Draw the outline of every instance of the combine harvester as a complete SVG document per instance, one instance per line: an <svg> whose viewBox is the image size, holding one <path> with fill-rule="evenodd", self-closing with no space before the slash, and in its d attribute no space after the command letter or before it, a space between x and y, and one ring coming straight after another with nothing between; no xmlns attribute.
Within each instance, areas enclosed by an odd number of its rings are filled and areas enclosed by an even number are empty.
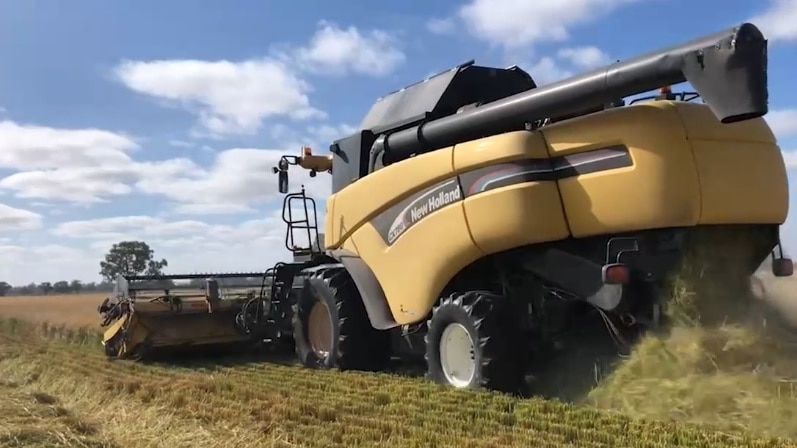
<svg viewBox="0 0 797 448"><path fill-rule="evenodd" d="M530 75L519 68L491 68L465 63L377 100L355 134L332 143L329 155L315 155L307 148L298 156L284 156L275 170L281 193L288 193L290 166L330 173L333 193L327 200L323 250L304 249L305 260L278 264L269 273L273 288L261 292L255 314L238 314L243 332L256 338L274 326L274 309L291 316L292 337L299 362L308 367L382 371L392 357L424 359L430 379L459 388L483 387L512 392L522 387L529 364L545 362L535 356L570 328L571 317L595 309L613 327L650 327L659 324L662 292L687 252L701 246L722 261L716 265L731 281L747 287L750 275L770 255L775 276L792 276L793 263L781 255L779 230L788 213L788 177L777 141L763 117L768 112L767 41L756 26L747 23L715 34L538 88ZM288 242L297 230L315 236L315 202L302 192L287 194L283 206ZM689 81L696 93L673 93L669 86ZM627 102L626 98L657 90L660 94Z"/></svg>

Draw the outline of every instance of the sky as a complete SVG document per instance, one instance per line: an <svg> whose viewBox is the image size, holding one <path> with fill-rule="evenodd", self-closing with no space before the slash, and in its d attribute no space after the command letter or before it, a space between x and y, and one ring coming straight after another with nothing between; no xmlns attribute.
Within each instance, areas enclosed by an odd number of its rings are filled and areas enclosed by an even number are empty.
<svg viewBox="0 0 797 448"><path fill-rule="evenodd" d="M505 67L517 63L542 85L611 62L696 38L752 19L770 39L770 111L766 118L779 138L790 172L792 191L797 167L797 89L791 87L797 58L797 0L726 1L646 0L429 0L424 2L306 1L132 1L78 0L70 2L0 0L0 279L14 284L62 280L99 281L99 262L113 243L127 239L144 240L169 263L169 273L260 271L289 256L283 242L285 227L280 217L282 200L271 168L282 153L297 154L304 144L323 154L333 140L351 134L378 97L474 58L478 64ZM303 183L318 200L320 220L331 181L326 175L310 178L297 171L290 180L294 189ZM783 230L786 247L797 247L796 193L791 192L792 213Z"/></svg>

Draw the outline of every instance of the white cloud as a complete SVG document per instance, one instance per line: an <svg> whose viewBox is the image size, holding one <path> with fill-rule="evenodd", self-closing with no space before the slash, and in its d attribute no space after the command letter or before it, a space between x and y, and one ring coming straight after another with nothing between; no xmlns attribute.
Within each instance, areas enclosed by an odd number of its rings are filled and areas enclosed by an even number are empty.
<svg viewBox="0 0 797 448"><path fill-rule="evenodd" d="M310 146L316 154L327 154L329 146L332 142L341 138L347 137L356 132L358 128L349 124L343 123L338 125L324 124L312 126L308 126L303 129L292 128L284 125L277 125L269 128L269 133L270 137L281 142L281 146L288 149L289 153L297 154L302 146Z"/></svg>
<svg viewBox="0 0 797 448"><path fill-rule="evenodd" d="M253 134L259 130L264 119L277 116L287 116L297 119L325 116L322 112L311 106L308 94L311 90L310 85L294 73L286 63L272 58L263 58L236 62L228 61L177 60L123 61L114 71L117 78L126 86L132 90L170 103L196 114L202 129L214 135Z"/></svg>
<svg viewBox="0 0 797 448"><path fill-rule="evenodd" d="M218 203L205 203L199 202L197 203L182 204L178 203L174 205L172 211L177 214L184 215L217 215L234 214L253 213L257 210L249 206L242 204Z"/></svg>
<svg viewBox="0 0 797 448"><path fill-rule="evenodd" d="M81 204L98 203L137 192L158 195L177 202L171 211L182 214L215 214L252 212L251 207L277 197L276 178L271 171L285 151L242 148L218 152L211 167L201 167L188 158L175 158L158 161L137 161L131 155L139 146L131 137L96 129L62 129L39 126L20 125L13 122L0 122L0 167L18 171L0 179L0 191L12 191L17 197L31 200L66 201ZM355 128L342 124L308 126L301 133L287 128L283 131L285 141L296 142L296 154L301 144L310 144L317 153L326 153L326 147L332 140L351 134ZM329 194L329 178L323 175L311 180L307 172L295 168L291 173L293 188L305 183L309 192L323 197Z"/></svg>
<svg viewBox="0 0 797 448"><path fill-rule="evenodd" d="M134 179L135 173L130 169L99 166L95 167L75 167L60 169L25 171L13 174L0 181L0 188L16 191L16 197L28 199L61 200L86 204L104 202L110 197L126 195L132 192L132 188L127 184Z"/></svg>
<svg viewBox="0 0 797 448"><path fill-rule="evenodd" d="M612 61L609 55L597 47L591 46L564 48L557 51L554 56L543 56L535 62L524 67L531 75L538 85L542 85L549 84L574 75L576 71L581 71L594 69L607 64Z"/></svg>
<svg viewBox="0 0 797 448"><path fill-rule="evenodd" d="M768 112L765 118L772 130L780 139L792 135L797 134L797 109L781 109L779 110L772 110Z"/></svg>
<svg viewBox="0 0 797 448"><path fill-rule="evenodd" d="M20 124L10 121L1 121L0 126L0 167L21 171L0 180L0 189L15 191L20 198L61 199L79 202L98 202L103 197L130 193L130 188L124 182L130 180L135 168L130 153L140 147L131 137L101 129L61 129L42 126Z"/></svg>
<svg viewBox="0 0 797 448"><path fill-rule="evenodd" d="M218 60L214 61L182 59L144 61L140 60L124 60L113 70L114 77L129 89L156 99L164 104L184 109L198 117L198 127L192 132L196 135L219 137L233 135L251 135L259 131L265 120L275 117L289 117L293 119L325 118L326 114L312 105L309 98L312 86L300 75L301 71L322 75L341 75L353 73L375 76L383 76L395 70L406 58L394 36L382 30L361 31L354 27L343 28L334 23L322 21L306 46L290 47L281 52L271 51L269 56L241 61Z"/></svg>
<svg viewBox="0 0 797 448"><path fill-rule="evenodd" d="M123 239L132 234L131 238L157 237L183 235L208 231L211 226L203 222L191 220L176 221L168 222L161 219L149 216L120 216L116 217L77 221L71 221L60 224L51 232L56 235L77 238L100 239Z"/></svg>
<svg viewBox="0 0 797 448"><path fill-rule="evenodd" d="M640 0L564 0L545 2L530 0L473 0L459 9L458 16L474 36L491 44L503 46L508 49L515 49L546 41L564 41L570 37L569 29L574 26L599 20L615 9Z"/></svg>
<svg viewBox="0 0 797 448"><path fill-rule="evenodd" d="M295 59L301 63L303 68L312 72L339 75L354 73L375 76L383 76L389 74L405 61L406 57L399 47L398 40L390 34L381 30L371 30L366 33L360 32L356 27L350 26L344 29L331 22L320 21L316 32L307 46L295 50Z"/></svg>
<svg viewBox="0 0 797 448"><path fill-rule="evenodd" d="M0 167L23 170L105 165L123 165L129 163L131 159L128 153L138 148L138 144L129 137L121 134L98 129L59 129L41 126L19 124L12 121L0 121Z"/></svg>
<svg viewBox="0 0 797 448"><path fill-rule="evenodd" d="M326 153L329 145L334 141L349 136L358 131L358 128L347 124L331 125L325 124L318 126L310 126L306 128L306 137L314 147Z"/></svg>
<svg viewBox="0 0 797 448"><path fill-rule="evenodd" d="M599 48L592 46L584 46L586 47L565 48L558 51L557 57L567 61L573 66L588 70L606 65L612 62L611 58Z"/></svg>
<svg viewBox="0 0 797 448"><path fill-rule="evenodd" d="M42 216L39 214L34 212L13 207L0 203L0 231L11 231L37 229L42 227Z"/></svg>
<svg viewBox="0 0 797 448"><path fill-rule="evenodd" d="M188 141L176 139L169 140L169 145L180 148L192 148L196 147L196 143L195 143Z"/></svg>
<svg viewBox="0 0 797 448"><path fill-rule="evenodd" d="M797 150L783 150L782 152L784 160L786 167L790 169L793 168L797 168Z"/></svg>
<svg viewBox="0 0 797 448"><path fill-rule="evenodd" d="M530 74L537 84L539 86L551 83L570 76L573 74L572 71L568 70L559 64L553 57L545 56L534 63L530 66L525 67L526 71Z"/></svg>
<svg viewBox="0 0 797 448"><path fill-rule="evenodd" d="M6 256L0 258L0 279L15 285L24 285L32 282L37 283L45 281L56 282L54 281L78 279L85 281L99 281L99 263L102 257L102 251L86 250L64 245L54 244L27 245L9 244L4 246L0 245L0 252Z"/></svg>
<svg viewBox="0 0 797 448"><path fill-rule="evenodd" d="M275 263L290 259L290 254L284 246L286 228L280 216L281 211L276 211L260 219L247 220L235 225L212 224L197 220L170 220L148 216L120 216L101 219L64 222L51 230L53 236L59 238L60 245L23 245L10 240L1 240L0 252L9 256L0 257L0 278L15 284L77 278L86 281L97 281L100 261L112 244L124 240L144 240L151 246L157 258L166 258L169 262L168 273L225 272L261 272ZM319 220L323 223L323 205L319 203ZM255 254L243 258L240 254ZM307 243L300 239L301 244Z"/></svg>
<svg viewBox="0 0 797 448"><path fill-rule="evenodd" d="M452 18L433 18L426 22L426 27L431 33L436 34L445 35L453 33L456 29L456 21Z"/></svg>
<svg viewBox="0 0 797 448"><path fill-rule="evenodd" d="M113 243L123 240L145 240L157 253L160 246L178 247L185 249L191 249L192 253L187 255L191 258L209 248L223 249L232 245L242 245L266 242L270 244L283 242L286 228L281 218L281 208L262 218L247 220L235 225L213 224L197 220L171 220L145 215L126 216L63 222L50 231L55 236L88 241L96 249L106 251ZM319 219L323 221L324 209L319 209Z"/></svg>
<svg viewBox="0 0 797 448"><path fill-rule="evenodd" d="M220 213L225 210L230 211L248 211L250 207L278 197L277 179L271 170L286 151L248 148L238 148L219 152L212 166L208 169L194 167L188 170L170 172L165 176L150 172L136 183L137 188L142 192L164 196L179 203L174 212L196 214L205 209ZM298 189L303 183L307 188L308 194L322 198L328 196L330 182L327 176L321 175L312 180L306 171L293 168L290 172L292 189Z"/></svg>
<svg viewBox="0 0 797 448"><path fill-rule="evenodd" d="M797 27L793 24L797 23L797 0L772 0L768 9L749 20L759 26L764 33L766 37L772 41L787 41L797 39Z"/></svg>
<svg viewBox="0 0 797 448"><path fill-rule="evenodd" d="M28 199L61 200L86 204L106 201L110 198L129 194L133 191L132 184L139 179L151 177L163 178L199 168L188 159L174 159L158 162L138 162L130 155L140 147L130 136L99 129L63 129L40 126L19 124L11 121L1 121L0 126L0 167L18 171L0 180L0 190L14 191L17 197Z"/></svg>

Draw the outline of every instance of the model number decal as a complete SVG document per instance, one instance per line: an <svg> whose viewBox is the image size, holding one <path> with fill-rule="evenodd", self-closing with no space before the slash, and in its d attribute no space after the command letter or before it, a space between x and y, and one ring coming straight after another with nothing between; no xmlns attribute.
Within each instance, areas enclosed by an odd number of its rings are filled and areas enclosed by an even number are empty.
<svg viewBox="0 0 797 448"><path fill-rule="evenodd" d="M435 186L431 189L423 191L420 195L414 196L408 204L402 208L400 212L393 220L389 228L387 236L387 243L391 244L411 227L426 216L448 205L461 200L463 196L461 188L457 179L451 179L440 185Z"/></svg>

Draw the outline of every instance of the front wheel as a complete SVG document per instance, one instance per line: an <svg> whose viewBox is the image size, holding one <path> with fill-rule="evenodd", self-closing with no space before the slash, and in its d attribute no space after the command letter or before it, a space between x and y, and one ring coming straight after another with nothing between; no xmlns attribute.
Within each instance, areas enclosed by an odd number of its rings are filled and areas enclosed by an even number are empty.
<svg viewBox="0 0 797 448"><path fill-rule="evenodd" d="M473 291L449 296L433 309L433 315L427 323L426 348L427 376L435 382L457 388L486 388L504 392L515 393L524 389L526 368L527 344L516 326L504 297L486 292Z"/></svg>
<svg viewBox="0 0 797 448"><path fill-rule="evenodd" d="M307 279L299 297L293 319L295 350L300 362L306 367L321 368L331 368L336 367L342 370L357 370L374 371L383 370L390 358L390 344L389 333L372 328L358 290L348 272L342 267L321 268Z"/></svg>

